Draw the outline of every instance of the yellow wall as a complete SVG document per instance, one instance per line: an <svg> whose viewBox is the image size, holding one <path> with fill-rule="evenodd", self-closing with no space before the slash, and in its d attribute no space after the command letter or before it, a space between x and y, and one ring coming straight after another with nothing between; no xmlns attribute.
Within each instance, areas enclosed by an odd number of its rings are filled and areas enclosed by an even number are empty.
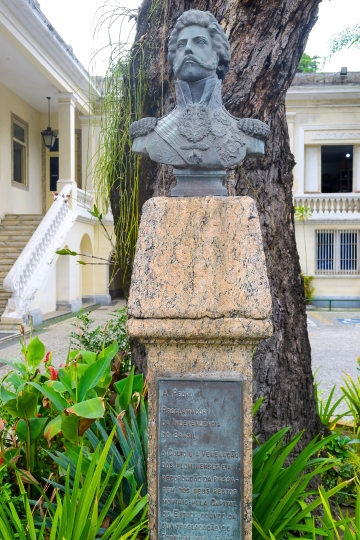
<svg viewBox="0 0 360 540"><path fill-rule="evenodd" d="M312 223L309 221L304 223L304 227L302 223L296 223L295 231L296 235L296 243L300 259L301 269L305 274L314 276L313 286L315 287L315 296L323 296L327 297L340 296L360 296L360 275L341 275L337 276L331 275L316 275L315 271L316 259L316 242L315 231L319 229L323 230L328 229L351 229L359 229L359 225L349 224L342 222L335 225L334 223L330 224Z"/></svg>
<svg viewBox="0 0 360 540"><path fill-rule="evenodd" d="M317 100L305 101L306 93L304 89L304 101L292 100L287 97L286 103L286 107L290 139L291 139L291 148L296 160L296 165L293 172L294 176L294 194L301 193L301 187L299 184L299 176L302 166L305 168L305 148L309 146L313 147L317 146L320 150L321 145L341 144L354 145L354 154L360 150L360 139L332 140L312 140L312 134L324 131L328 132L347 133L354 131L358 133L360 126L360 109L359 102L350 99L346 100L339 93L339 98L337 101L329 100ZM320 181L320 170L318 180ZM351 130L348 126L352 126Z"/></svg>
<svg viewBox="0 0 360 540"><path fill-rule="evenodd" d="M84 257L59 256L50 274L41 287L31 305L31 310L39 309L45 314L56 311L56 301L67 302L77 300L81 301L82 296L101 295L108 295L108 265L82 265L77 262L79 259L85 262L103 262ZM109 258L111 247L100 227L76 220L63 246L78 253L85 252L105 259ZM113 227L108 227L110 234Z"/></svg>
<svg viewBox="0 0 360 540"><path fill-rule="evenodd" d="M40 132L44 128L40 122L40 116L38 112L1 83L0 84L0 191L1 195L0 200L0 217L7 213L19 214L24 213L41 214L41 148L42 142ZM29 170L29 191L11 185L12 149L11 112L29 124L28 142L29 146L29 160L28 164Z"/></svg>

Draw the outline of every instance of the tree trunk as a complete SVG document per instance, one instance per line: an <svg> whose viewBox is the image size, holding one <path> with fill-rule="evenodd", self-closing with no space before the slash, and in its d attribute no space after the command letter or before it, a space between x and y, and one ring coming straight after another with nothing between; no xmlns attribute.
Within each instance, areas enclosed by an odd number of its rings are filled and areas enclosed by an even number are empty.
<svg viewBox="0 0 360 540"><path fill-rule="evenodd" d="M254 399L264 396L264 401L254 420L254 433L265 439L284 426L290 426L292 434L306 429L303 445L320 431L321 427L315 408L310 346L307 331L304 291L295 239L292 196L294 158L290 151L285 111L285 96L294 76L310 31L317 19L319 0L171 0L144 0L138 17L137 38L143 48L144 66L135 65L135 70L144 69L147 77L147 89L143 116L162 116L175 107L173 77L167 62L167 41L174 24L183 11L190 9L209 10L223 26L229 38L232 52L231 66L223 84L223 98L225 107L235 116L247 118L252 117L262 120L270 126L271 132L264 158L246 159L242 165L228 171L228 188L231 195L251 196L256 202L260 217L267 267L273 302L274 336L262 341L256 351L253 359L254 379ZM140 205L150 196L168 195L170 186L175 184L171 167L158 166L143 158L140 182Z"/></svg>

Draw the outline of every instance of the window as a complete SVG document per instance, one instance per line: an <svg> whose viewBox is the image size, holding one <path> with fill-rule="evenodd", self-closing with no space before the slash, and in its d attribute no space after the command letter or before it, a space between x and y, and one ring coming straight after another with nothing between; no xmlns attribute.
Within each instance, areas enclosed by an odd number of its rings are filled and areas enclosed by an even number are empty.
<svg viewBox="0 0 360 540"><path fill-rule="evenodd" d="M356 230L316 230L316 267L315 274L359 274L358 255L360 231Z"/></svg>
<svg viewBox="0 0 360 540"><path fill-rule="evenodd" d="M12 184L19 187L22 186L27 188L28 180L28 124L12 114L12 120L11 124L12 128Z"/></svg>
<svg viewBox="0 0 360 540"><path fill-rule="evenodd" d="M345 193L352 192L353 188L353 145L329 145L321 147L321 193Z"/></svg>
<svg viewBox="0 0 360 540"><path fill-rule="evenodd" d="M57 182L59 179L59 138L57 137L55 141L54 145L49 151L50 156L49 159L49 176L50 184L49 189L52 193L57 191Z"/></svg>

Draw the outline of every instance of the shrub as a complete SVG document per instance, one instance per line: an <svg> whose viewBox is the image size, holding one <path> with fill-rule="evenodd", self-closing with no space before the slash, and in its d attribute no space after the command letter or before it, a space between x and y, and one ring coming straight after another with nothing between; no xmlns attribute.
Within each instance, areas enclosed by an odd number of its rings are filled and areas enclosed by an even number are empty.
<svg viewBox="0 0 360 540"><path fill-rule="evenodd" d="M122 372L126 372L130 370L131 361L131 357L129 339L126 329L127 316L126 307L111 313L111 318L102 326L98 326L92 329L91 328L95 321L91 319L89 313L84 313L77 316L77 322L72 324L78 331L70 333L72 349L85 349L94 352L99 353L103 347L107 347L116 341L119 347L118 359L122 362Z"/></svg>
<svg viewBox="0 0 360 540"><path fill-rule="evenodd" d="M307 304L310 304L312 299L314 298L315 287L311 285L314 279L314 276L308 276L301 272L301 276L303 280L305 297L307 301Z"/></svg>

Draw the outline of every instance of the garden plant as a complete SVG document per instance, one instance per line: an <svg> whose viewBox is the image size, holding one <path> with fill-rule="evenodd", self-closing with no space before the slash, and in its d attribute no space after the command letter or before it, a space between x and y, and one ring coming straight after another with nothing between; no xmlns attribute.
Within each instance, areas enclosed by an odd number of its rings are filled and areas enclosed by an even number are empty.
<svg viewBox="0 0 360 540"><path fill-rule="evenodd" d="M147 476L148 438L147 383L142 374L136 374L130 364L129 343L125 328L126 311L116 312L106 326L93 329L89 316L80 316L75 324L76 330L69 339L71 346L62 366L54 367L52 357L38 337L32 337L27 341L23 330L20 347L23 359L7 362L12 369L1 380L0 404L0 540L87 540L147 539ZM335 387L324 401L317 383L315 387L317 410L323 424L334 432L324 437L321 433L303 448L298 449L302 433L289 438L286 427L261 444L254 434L253 471L253 540L301 538L359 539L360 535L360 506L359 499L360 441L357 437L358 421L355 397L360 395L360 382L346 376L342 397L335 399ZM264 403L261 398L254 406L253 415L259 414ZM351 425L339 426L349 414L353 421ZM116 334L120 341L109 342ZM346 402L348 410L338 410Z"/></svg>

